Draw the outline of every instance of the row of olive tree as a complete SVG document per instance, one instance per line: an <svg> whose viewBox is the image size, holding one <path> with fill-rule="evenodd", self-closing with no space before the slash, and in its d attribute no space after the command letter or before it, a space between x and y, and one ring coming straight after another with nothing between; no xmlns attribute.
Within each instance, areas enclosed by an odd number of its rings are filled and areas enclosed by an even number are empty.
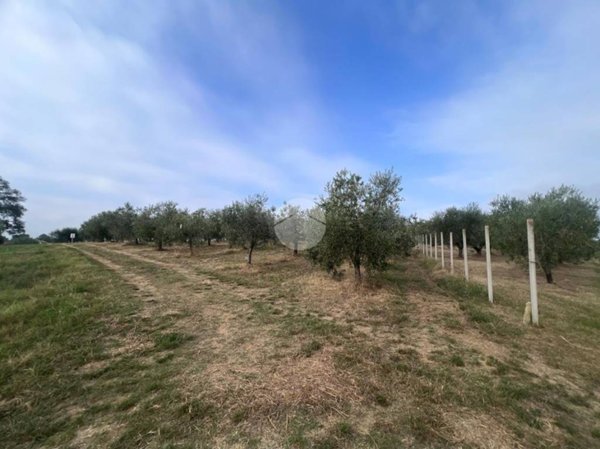
<svg viewBox="0 0 600 449"><path fill-rule="evenodd" d="M82 224L80 230L80 237L86 240L101 241L133 241L137 244L141 241L154 243L158 250L163 250L165 246L178 242L187 242L192 253L194 247L203 241L210 245L213 239L223 239L221 212L201 209L192 212L178 207L176 203L168 201L153 204L143 208L137 209L127 203L123 206L113 211L105 211L95 215Z"/></svg>
<svg viewBox="0 0 600 449"><path fill-rule="evenodd" d="M326 230L320 242L308 252L309 258L315 263L323 266L334 274L345 261L352 265L357 281L362 278L364 269L368 272L383 270L393 255L408 255L415 244L408 229L410 221L399 215L400 191L400 178L390 171L375 174L366 182L358 175L343 170L329 183L319 205L325 216ZM173 243L187 243L192 254L195 246L201 243L224 239L232 246L240 246L247 249L247 263L252 263L253 252L259 245L276 240L275 222L293 212L289 206L277 214L267 204L268 198L263 195L253 195L242 201L236 201L220 210L208 211L202 208L192 212L179 208L175 202L164 202L137 209L127 203L119 209L99 213L82 224L79 237L86 240L152 242L159 251ZM299 239L307 239L306 235L286 228ZM293 254L298 253L296 241Z"/></svg>
<svg viewBox="0 0 600 449"><path fill-rule="evenodd" d="M536 261L543 272L548 283L553 283L552 269L565 262L576 263L588 260L597 254L599 246L600 219L598 214L600 207L598 200L584 197L581 192L573 187L562 186L551 190L545 194L536 193L525 199L506 196L501 196L491 202L491 210L489 214L482 212L478 205L472 203L462 209L452 207L440 212L435 213L429 221L418 223L417 233L441 232L454 234L454 245L458 247L462 257L462 229L467 229L468 245L472 247L480 254L484 244L484 225L489 224L492 229L492 246L498 249L510 259L520 263L526 263L528 249L527 244L526 219L533 218L535 226Z"/></svg>
<svg viewBox="0 0 600 449"><path fill-rule="evenodd" d="M273 210L267 207L267 197L263 195L254 195L243 201L237 201L221 210L213 210L199 209L192 212L178 207L176 203L170 201L153 204L137 210L128 204L113 211L104 211L92 217L82 224L80 231L81 237L86 240L105 241L119 241L152 242L159 251L174 243L187 243L192 255L194 247L203 242L211 246L211 241L226 239L230 245L240 245L248 250L248 263L252 262L253 251L259 245L273 239Z"/></svg>
<svg viewBox="0 0 600 449"><path fill-rule="evenodd" d="M489 218L476 203L471 203L463 208L452 207L440 212L436 212L426 225L427 232L443 232L447 234L452 232L454 236L458 237L462 234L462 229L466 229L468 240L468 245L474 249L479 255L485 245L484 232L484 226L487 222ZM461 238L453 238L453 244L459 249L459 257L462 257L463 243Z"/></svg>

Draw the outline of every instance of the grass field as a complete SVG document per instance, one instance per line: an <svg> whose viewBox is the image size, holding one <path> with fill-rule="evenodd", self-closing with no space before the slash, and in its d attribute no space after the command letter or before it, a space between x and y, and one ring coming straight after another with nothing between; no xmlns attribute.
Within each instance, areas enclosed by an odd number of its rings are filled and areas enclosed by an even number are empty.
<svg viewBox="0 0 600 449"><path fill-rule="evenodd" d="M252 268L245 265L243 252L220 245L199 249L193 258L182 248L158 252L149 247L111 244L0 246L0 448L138 448L458 448L600 448L600 262L557 269L555 285L540 284L540 328L521 324L524 303L528 300L527 273L494 257L496 304L487 304L483 257L471 259L472 283L461 280L462 266L457 260L456 276L450 276L431 261L418 256L394 263L390 270L358 289L349 277L336 281L282 248L257 250Z"/></svg>

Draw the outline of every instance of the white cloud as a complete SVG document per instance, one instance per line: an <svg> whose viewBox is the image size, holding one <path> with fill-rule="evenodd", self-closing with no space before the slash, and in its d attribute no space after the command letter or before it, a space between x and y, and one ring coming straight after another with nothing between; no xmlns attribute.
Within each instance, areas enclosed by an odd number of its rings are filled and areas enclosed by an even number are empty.
<svg viewBox="0 0 600 449"><path fill-rule="evenodd" d="M183 0L178 2L43 2L6 1L0 4L0 147L1 174L28 197L26 219L29 233L38 234L56 226L77 225L92 213L130 201L139 205L171 198L189 207L218 206L248 193L264 191L290 196L305 188L286 174L289 164L276 156L280 149L296 145L317 145L323 130L318 127L319 106L310 89L310 75L295 42L293 31L280 16L247 6L213 1L197 2ZM293 168L302 180L313 177L314 166L302 165ZM173 42L163 39L173 28L182 33L183 41ZM243 90L239 95L228 93L228 76ZM308 158L315 150L306 150Z"/></svg>
<svg viewBox="0 0 600 449"><path fill-rule="evenodd" d="M511 52L494 69L468 79L461 91L417 111L411 120L402 120L395 132L396 139L404 145L432 154L442 154L452 168L428 177L430 185L446 190L487 197L502 193L524 194L562 183L576 184L590 195L600 196L600 91L598 84L600 73L600 3L583 1L553 3L549 7L546 2L517 6L511 17L520 19L522 26L536 29L535 38Z"/></svg>

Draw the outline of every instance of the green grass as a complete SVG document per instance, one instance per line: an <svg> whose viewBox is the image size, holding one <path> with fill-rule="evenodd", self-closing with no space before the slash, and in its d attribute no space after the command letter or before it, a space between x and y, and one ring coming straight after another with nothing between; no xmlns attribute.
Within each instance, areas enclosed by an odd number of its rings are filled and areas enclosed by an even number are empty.
<svg viewBox="0 0 600 449"><path fill-rule="evenodd" d="M397 261L365 287L365 298L353 299L351 311L343 310L344 290L337 299L324 297L322 303L303 301L298 259L279 264L280 252L267 250L255 255L255 269L241 268L240 252L225 252L213 265L199 248L198 264L167 255L168 261L188 270L198 268L229 287L195 282L204 277L186 277L184 272L118 253L119 247L84 247L152 285L155 298L145 303L139 291L123 282L117 275L73 249L62 245L0 246L0 448L70 447L155 448L271 447L325 449L424 447L479 447L466 440L456 440L448 416L488 418L525 447L594 447L600 439L597 404L597 361L585 358L585 348L597 343L600 310L592 300L564 300L554 289L540 295L544 326L537 328L521 325L522 304L508 291L499 289L497 304L488 304L485 287L433 271L431 261ZM318 403L285 402L285 395L303 386L306 374L311 394L326 386ZM549 379L535 366L542 359L580 389L574 391L567 383ZM277 384L292 369L297 375ZM269 390L271 378L276 381L277 391ZM215 310L224 312L228 319L221 321ZM550 437L545 428L548 424L555 429Z"/></svg>
<svg viewBox="0 0 600 449"><path fill-rule="evenodd" d="M480 284L469 282L456 277L447 276L435 279L436 284L441 290L445 294L457 300L460 307L465 313L468 320L479 330L491 336L502 337L517 337L523 334L523 329L505 320L498 314L493 311L494 305L489 304L487 296L487 291L485 287Z"/></svg>
<svg viewBox="0 0 600 449"><path fill-rule="evenodd" d="M128 448L154 441L175 440L182 429L174 430L172 417L179 397L172 380L174 366L172 361L158 359L159 352L175 351L187 338L177 333L165 333L159 330L164 324L158 319L143 320L137 315L140 305L133 295L133 289L123 283L110 272L71 249L50 245L0 247L0 414L0 446L4 448L31 447L65 447L72 441L83 437L79 432L87 428L91 437L80 444ZM156 342L156 346L143 346L113 355L126 340L132 337L140 341ZM192 404L189 415L194 422L207 414L199 405ZM117 429L119 437L112 441L109 434ZM161 437L149 432L162 428Z"/></svg>

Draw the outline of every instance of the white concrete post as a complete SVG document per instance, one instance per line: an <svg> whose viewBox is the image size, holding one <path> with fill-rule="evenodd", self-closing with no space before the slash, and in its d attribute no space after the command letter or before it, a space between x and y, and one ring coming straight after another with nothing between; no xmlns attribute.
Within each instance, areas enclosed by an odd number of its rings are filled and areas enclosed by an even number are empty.
<svg viewBox="0 0 600 449"><path fill-rule="evenodd" d="M442 231L440 234L441 243L440 241L441 255L441 264L442 268L445 268L444 248L444 234Z"/></svg>
<svg viewBox="0 0 600 449"><path fill-rule="evenodd" d="M491 248L490 241L489 226L485 225L485 240L486 262L487 273L488 293L488 298L490 303L493 303L493 288L492 277L491 254Z"/></svg>
<svg viewBox="0 0 600 449"><path fill-rule="evenodd" d="M421 235L421 242L422 252L424 256L425 254L425 235L423 235L425 234Z"/></svg>
<svg viewBox="0 0 600 449"><path fill-rule="evenodd" d="M433 257L433 238L432 234L429 235L430 249L430 257Z"/></svg>
<svg viewBox="0 0 600 449"><path fill-rule="evenodd" d="M466 229L462 229L463 249L464 269L465 274L465 278L468 282L469 278L468 259L467 252L468 254L467 248L467 244Z"/></svg>
<svg viewBox="0 0 600 449"><path fill-rule="evenodd" d="M528 250L529 268L530 290L531 312L532 320L533 324L538 325L539 323L538 308L537 282L536 273L536 261L535 248L534 227L534 223L533 219L527 219L527 230Z"/></svg>
<svg viewBox="0 0 600 449"><path fill-rule="evenodd" d="M436 261L438 258L438 236L437 231L434 235L434 255Z"/></svg>
<svg viewBox="0 0 600 449"><path fill-rule="evenodd" d="M453 248L453 234L454 233L450 232L449 237L449 243L450 249L449 247L450 253L450 266L451 274L454 274L454 267Z"/></svg>

